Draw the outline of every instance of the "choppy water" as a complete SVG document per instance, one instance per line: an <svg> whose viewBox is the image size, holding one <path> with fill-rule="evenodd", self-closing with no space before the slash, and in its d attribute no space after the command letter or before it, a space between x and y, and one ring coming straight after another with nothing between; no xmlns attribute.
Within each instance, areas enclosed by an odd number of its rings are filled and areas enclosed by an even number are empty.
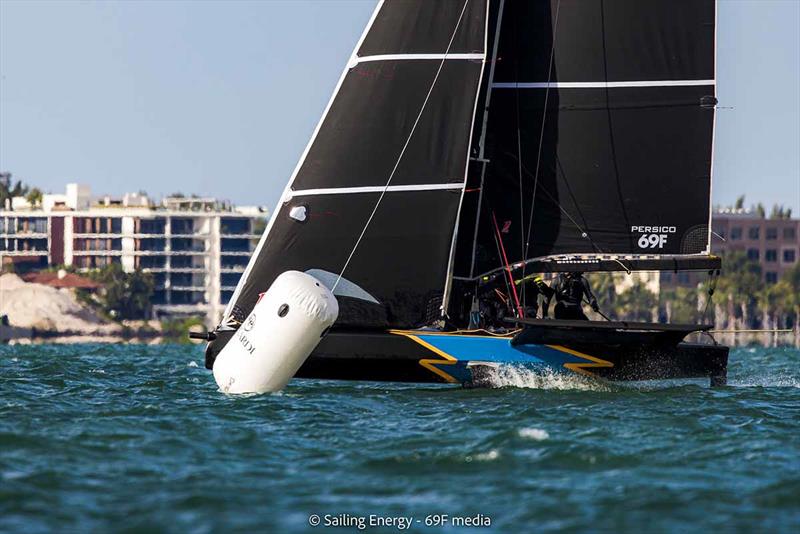
<svg viewBox="0 0 800 534"><path fill-rule="evenodd" d="M515 386L491 391L419 385L294 381L283 394L247 398L222 396L202 364L201 349L189 346L51 346L0 347L0 531L67 531L278 532L310 530L309 515L337 516L356 530L359 516L413 517L413 532L438 532L423 523L431 514L474 517L480 513L492 523L490 529L472 528L471 532L622 531L795 531L800 524L800 352L792 349L735 349L731 355L730 386L713 390L699 383L621 386L552 377L508 376ZM316 532L345 532L319 526Z"/></svg>

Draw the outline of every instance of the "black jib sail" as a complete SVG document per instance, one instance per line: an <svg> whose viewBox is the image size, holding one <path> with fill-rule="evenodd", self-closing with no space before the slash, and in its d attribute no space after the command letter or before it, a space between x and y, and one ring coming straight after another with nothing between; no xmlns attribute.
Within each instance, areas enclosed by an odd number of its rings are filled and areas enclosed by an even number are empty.
<svg viewBox="0 0 800 534"><path fill-rule="evenodd" d="M704 269L719 263L709 255L711 166L715 99L715 0L570 0L520 1L504 0L491 6L502 11L492 71L484 83L482 98L489 101L482 135L476 135L475 154L462 212L455 276L471 279L505 265L497 243L501 239L510 263L528 262L527 272L551 270Z"/></svg>
<svg viewBox="0 0 800 534"><path fill-rule="evenodd" d="M366 327L412 327L439 316L466 173L473 117L485 58L487 0L410 1L404 0L379 3L300 162L233 297L229 310L245 315L277 276L287 270L314 270L335 279L340 274L366 298L340 297L339 325Z"/></svg>

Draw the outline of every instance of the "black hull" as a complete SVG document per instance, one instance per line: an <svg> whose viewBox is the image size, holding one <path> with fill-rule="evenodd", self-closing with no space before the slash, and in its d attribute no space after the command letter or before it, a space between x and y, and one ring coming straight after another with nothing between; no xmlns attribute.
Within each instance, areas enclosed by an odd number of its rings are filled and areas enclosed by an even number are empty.
<svg viewBox="0 0 800 534"><path fill-rule="evenodd" d="M370 333L340 331L330 333L320 344L295 376L303 378L434 383L473 383L477 378L476 371L483 363L517 365L521 364L520 359L501 354L487 362L483 357L470 358L454 353L446 354L456 359L455 363L449 361L439 352L414 340L418 332L391 333L385 332ZM724 385L727 374L728 348L723 346L686 343L679 343L674 346L618 343L608 344L579 342L563 343L558 348L588 358L585 364L568 361L548 361L548 367L615 381L628 381L697 378L709 378L714 385ZM462 344L469 344L472 339L484 336L460 335ZM506 341L511 345L511 338L499 338ZM538 345L525 345L524 350Z"/></svg>

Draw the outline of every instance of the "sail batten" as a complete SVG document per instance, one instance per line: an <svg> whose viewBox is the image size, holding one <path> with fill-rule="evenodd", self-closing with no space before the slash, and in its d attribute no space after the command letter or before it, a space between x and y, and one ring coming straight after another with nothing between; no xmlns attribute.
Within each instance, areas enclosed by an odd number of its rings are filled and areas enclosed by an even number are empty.
<svg viewBox="0 0 800 534"><path fill-rule="evenodd" d="M414 54L388 54L358 57L350 63L351 68L360 63L380 61L423 60L441 60L452 61L459 60L482 61L486 56L482 53L418 53Z"/></svg>
<svg viewBox="0 0 800 534"><path fill-rule="evenodd" d="M377 192L420 191L445 190L459 190L463 188L463 182L449 182L437 184L416 184L404 185L345 187L298 190L291 190L287 195L287 200L292 197L320 195L343 194L373 193Z"/></svg>
<svg viewBox="0 0 800 534"><path fill-rule="evenodd" d="M716 84L716 80L710 79L708 80L638 80L606 82L602 81L580 82L497 82L492 84L492 89L529 89L552 88L558 89L603 88L657 87L702 86L712 86Z"/></svg>

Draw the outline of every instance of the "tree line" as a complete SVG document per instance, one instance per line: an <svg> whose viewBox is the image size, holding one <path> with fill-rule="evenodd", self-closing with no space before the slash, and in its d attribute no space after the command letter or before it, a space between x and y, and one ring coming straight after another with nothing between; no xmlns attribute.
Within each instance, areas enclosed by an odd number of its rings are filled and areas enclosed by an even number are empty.
<svg viewBox="0 0 800 534"><path fill-rule="evenodd" d="M614 283L620 278L601 273L586 275L593 286L601 311L610 318L617 320L662 322L694 324L705 323L714 325L716 330L793 329L800 332L800 261L775 283L765 283L760 263L747 258L745 252L731 251L722 256L722 271L718 277L709 276L703 281L692 287L661 288L658 294L650 291L644 282L638 280L619 294Z"/></svg>

